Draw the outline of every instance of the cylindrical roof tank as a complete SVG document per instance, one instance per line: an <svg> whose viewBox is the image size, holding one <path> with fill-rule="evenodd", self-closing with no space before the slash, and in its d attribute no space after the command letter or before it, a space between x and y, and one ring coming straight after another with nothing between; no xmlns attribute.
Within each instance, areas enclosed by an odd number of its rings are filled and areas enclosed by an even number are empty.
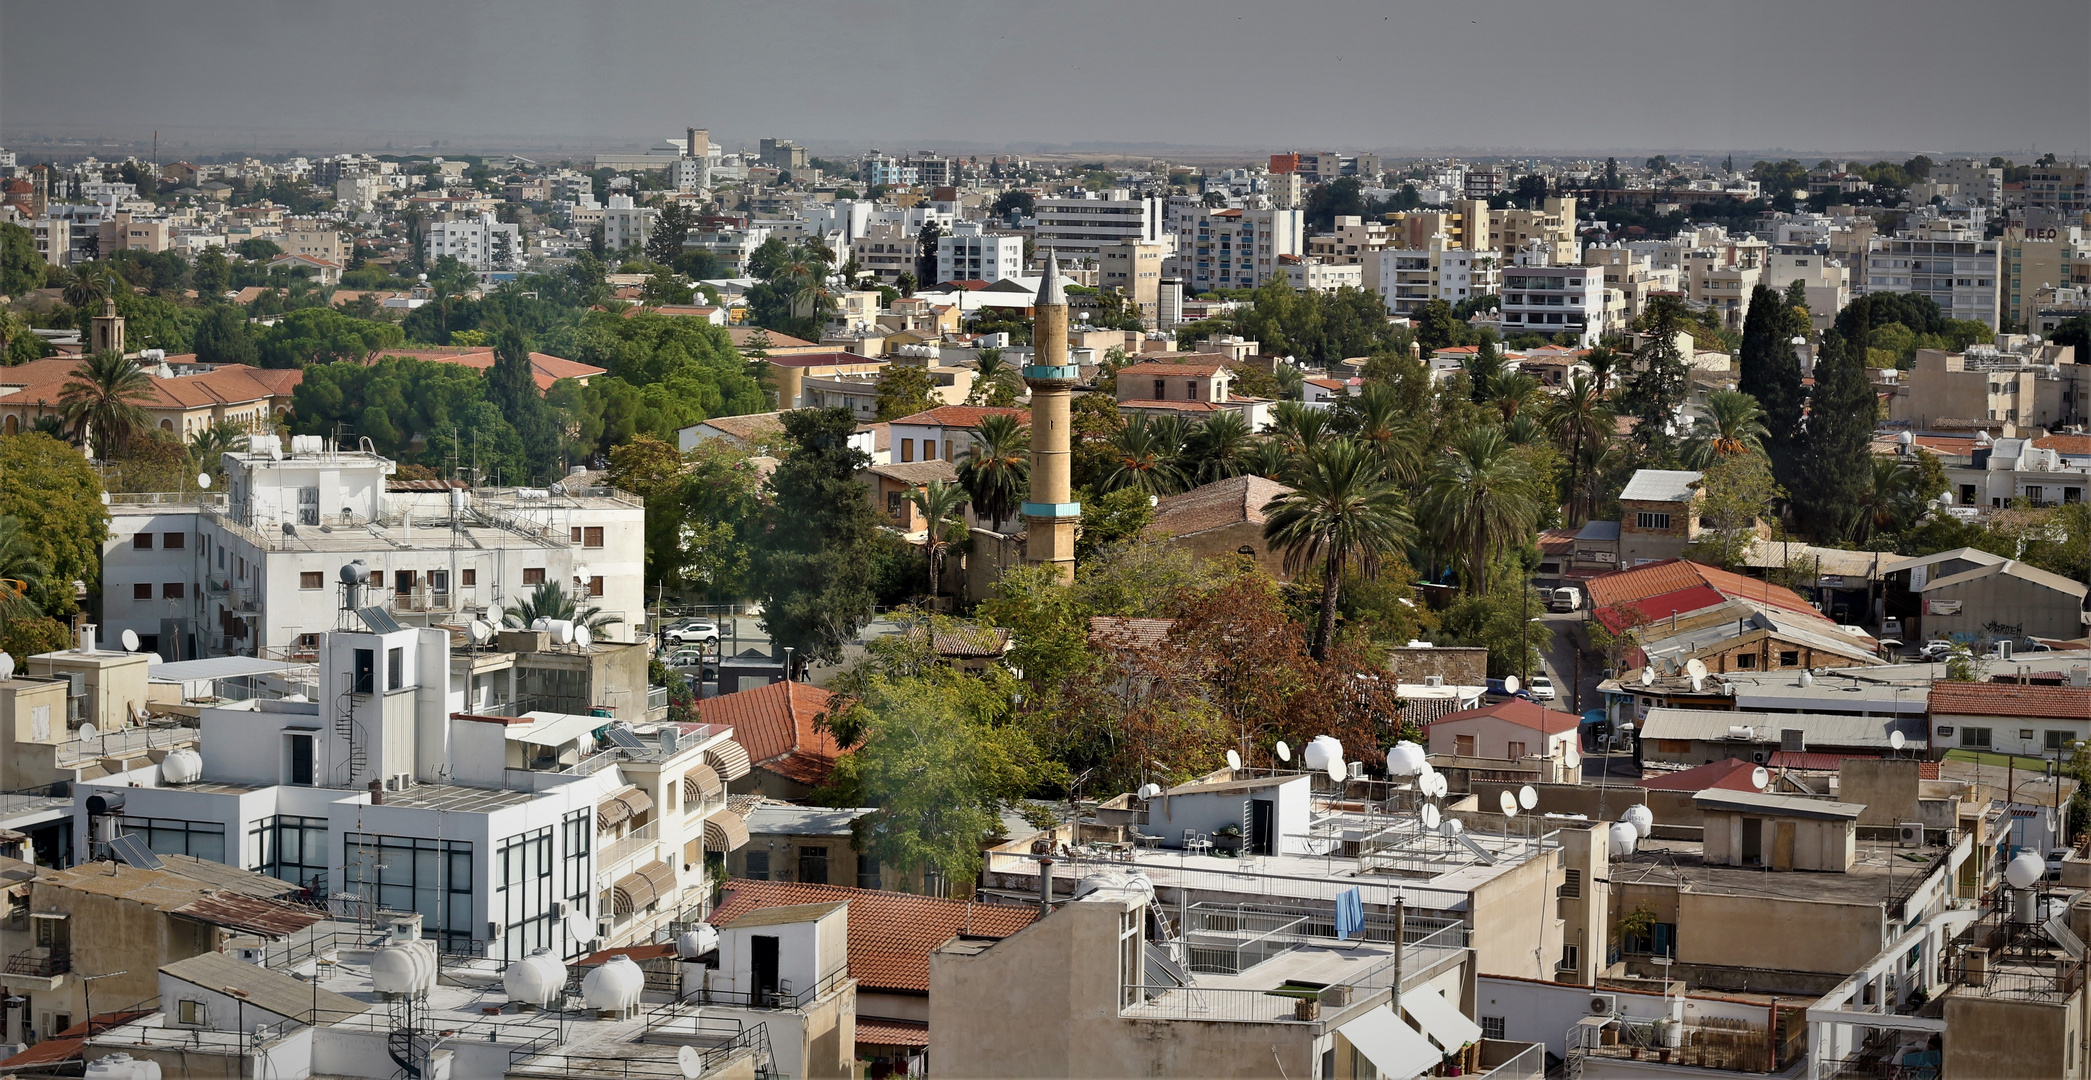
<svg viewBox="0 0 2091 1080"><path fill-rule="evenodd" d="M566 966L549 954L548 950L540 949L526 957L509 965L503 974L503 984L509 1000L543 1008L553 1003L566 983Z"/></svg>
<svg viewBox="0 0 2091 1080"><path fill-rule="evenodd" d="M381 994L424 997L432 985L436 974L436 958L428 943L418 940L395 940L377 949L372 955L370 969L373 990Z"/></svg>
<svg viewBox="0 0 2091 1080"><path fill-rule="evenodd" d="M1387 767L1390 774L1396 776L1414 776L1420 774L1427 766L1427 756L1422 747L1411 741L1404 740L1394 745L1387 754Z"/></svg>
<svg viewBox="0 0 2091 1080"><path fill-rule="evenodd" d="M695 928L680 935L676 941L677 954L681 959L690 960L715 950L718 946L720 938L717 929L708 923L702 923Z"/></svg>
<svg viewBox="0 0 2091 1080"><path fill-rule="evenodd" d="M200 779L203 765L199 752L188 748L178 748L169 752L161 764L162 781L169 785L186 784Z"/></svg>
<svg viewBox="0 0 2091 1080"><path fill-rule="evenodd" d="M1614 858L1626 858L1632 855L1639 837L1638 830L1632 825L1625 822L1621 822L1611 825L1609 831L1610 854Z"/></svg>
<svg viewBox="0 0 2091 1080"><path fill-rule="evenodd" d="M589 1009L601 1012L626 1012L638 1004L644 985L644 973L628 956L618 955L588 973L582 984L583 1001Z"/></svg>
<svg viewBox="0 0 2091 1080"><path fill-rule="evenodd" d="M1653 821L1652 811L1644 804L1638 804L1629 808L1622 816L1621 822L1632 826L1637 834L1637 839L1648 837L1652 831Z"/></svg>

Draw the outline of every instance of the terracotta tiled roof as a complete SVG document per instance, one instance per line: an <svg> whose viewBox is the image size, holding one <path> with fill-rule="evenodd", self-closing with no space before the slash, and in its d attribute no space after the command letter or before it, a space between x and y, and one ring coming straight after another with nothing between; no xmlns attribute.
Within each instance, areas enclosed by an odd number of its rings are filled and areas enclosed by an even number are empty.
<svg viewBox="0 0 2091 1080"><path fill-rule="evenodd" d="M864 991L929 991L928 962L930 952L957 935L1004 938L1026 927L1038 917L1034 906L986 904L840 886L736 879L726 882L723 900L708 920L716 925L725 925L752 911L764 908L847 901L849 970Z"/></svg>
<svg viewBox="0 0 2091 1080"><path fill-rule="evenodd" d="M925 1047L930 1046L927 1022L879 1019L860 1016L855 1023L856 1041L858 1045Z"/></svg>
<svg viewBox="0 0 2091 1080"><path fill-rule="evenodd" d="M561 378L583 379L608 373L605 369L533 351L529 356L532 364L534 380L541 392L547 391ZM444 363L453 363L483 371L489 370L495 362L494 349L488 347L472 349L384 350L381 355L385 357L399 357Z"/></svg>
<svg viewBox="0 0 2091 1080"><path fill-rule="evenodd" d="M1122 410L1143 411L1163 411L1197 413L1214 413L1227 410L1227 406L1203 401L1142 399L1132 399L1118 402L1118 408Z"/></svg>
<svg viewBox="0 0 2091 1080"><path fill-rule="evenodd" d="M1482 718L1500 719L1549 734L1577 730L1581 719L1573 714L1545 708L1536 703L1520 699L1510 699L1483 707L1447 713L1433 722L1440 724Z"/></svg>
<svg viewBox="0 0 2091 1080"><path fill-rule="evenodd" d="M1592 615L1612 633L1622 632L1639 621L1654 623L1669 617L1720 605L1727 601L1717 589L1703 585L1678 590L1639 600L1609 604L1595 610Z"/></svg>
<svg viewBox="0 0 2091 1080"><path fill-rule="evenodd" d="M2068 455L2091 455L2091 435L2049 435L2034 439L2034 446L2038 448L2049 449Z"/></svg>
<svg viewBox="0 0 2091 1080"><path fill-rule="evenodd" d="M721 309L711 306L683 305L662 305L653 307L637 306L626 309L621 316L628 319L644 313L651 313L677 317L690 317L707 318Z"/></svg>
<svg viewBox="0 0 2091 1080"><path fill-rule="evenodd" d="M1161 499L1155 508L1153 520L1145 532L1150 535L1187 536L1244 522L1260 524L1265 520L1263 508L1271 499L1292 492L1292 488L1260 476L1246 475L1208 484L1184 493Z"/></svg>
<svg viewBox="0 0 2091 1080"><path fill-rule="evenodd" d="M1793 612L1827 622L1827 618L1797 594L1783 587L1686 560L1673 559L1592 577L1588 583L1593 607L1633 602L1699 586L1710 587L1729 599L1743 600Z"/></svg>
<svg viewBox="0 0 2091 1080"><path fill-rule="evenodd" d="M770 348L798 348L814 346L816 343L757 327L742 326L725 327L735 348L742 349L749 347L750 340L759 334L767 334Z"/></svg>
<svg viewBox="0 0 2091 1080"><path fill-rule="evenodd" d="M867 472L910 485L922 485L934 481L955 483L957 479L957 467L951 461L940 459L926 461L890 463L870 466Z"/></svg>
<svg viewBox="0 0 2091 1080"><path fill-rule="evenodd" d="M1545 529L1539 534L1538 543L1542 553L1562 554L1572 551L1578 530L1574 528Z"/></svg>
<svg viewBox="0 0 2091 1080"><path fill-rule="evenodd" d="M1024 409L1004 407L941 406L891 421L892 425L937 426L967 430L977 428L983 419L992 415L1010 416L1021 421L1028 419L1029 413Z"/></svg>
<svg viewBox="0 0 2091 1080"><path fill-rule="evenodd" d="M1636 781L1636 785L1645 789L1695 792L1712 789L1751 791L1759 790L1751 780L1756 764L1750 761L1737 759L1725 759L1697 767L1675 772L1658 773Z"/></svg>
<svg viewBox="0 0 2091 1080"><path fill-rule="evenodd" d="M1963 715L2081 720L2091 719L2091 687L2044 686L2003 683L1978 683L1937 681L1932 683L1929 695L1929 711L1934 715Z"/></svg>
<svg viewBox="0 0 2091 1080"><path fill-rule="evenodd" d="M752 765L800 783L816 786L825 782L842 752L829 731L814 722L829 708L835 694L803 683L785 681L699 701L698 708L703 723L733 726L735 740L747 751Z"/></svg>
<svg viewBox="0 0 2091 1080"><path fill-rule="evenodd" d="M782 367L818 367L886 364L885 360L842 351L801 353L768 357L768 363Z"/></svg>
<svg viewBox="0 0 2091 1080"><path fill-rule="evenodd" d="M701 426L707 426L738 440L752 440L757 438L781 436L784 431L782 413L772 412L746 415L713 417L701 422Z"/></svg>
<svg viewBox="0 0 2091 1080"><path fill-rule="evenodd" d="M1164 641L1174 624L1174 619L1104 616L1091 616L1088 637L1091 644L1108 648L1139 650L1155 647Z"/></svg>
<svg viewBox="0 0 2091 1080"><path fill-rule="evenodd" d="M1229 369L1224 357L1220 356L1208 362L1185 362L1181 359L1137 363L1120 369L1117 374L1121 377L1130 376L1209 376L1217 372Z"/></svg>
<svg viewBox="0 0 2091 1080"><path fill-rule="evenodd" d="M1796 769L1814 771L1837 771L1843 761L1849 758L1875 759L1878 755L1836 753L1815 751L1794 752L1786 751L1773 751L1768 765L1773 768ZM1940 779L1940 761L1919 761L1919 779L1932 780Z"/></svg>

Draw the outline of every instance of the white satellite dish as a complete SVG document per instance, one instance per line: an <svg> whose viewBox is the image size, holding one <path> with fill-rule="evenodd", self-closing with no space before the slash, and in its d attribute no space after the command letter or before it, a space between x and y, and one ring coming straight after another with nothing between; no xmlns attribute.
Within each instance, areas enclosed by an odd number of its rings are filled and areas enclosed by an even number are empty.
<svg viewBox="0 0 2091 1080"><path fill-rule="evenodd" d="M77 738L83 741L98 737L99 732L95 725L91 723L83 723L77 730Z"/></svg>
<svg viewBox="0 0 2091 1080"><path fill-rule="evenodd" d="M125 652L136 652L139 646L139 638L134 629L124 629L120 637L121 642Z"/></svg>
<svg viewBox="0 0 2091 1080"><path fill-rule="evenodd" d="M679 1047L677 1054L678 1067L681 1075L689 1080L695 1080L703 1074L703 1060L700 1052L695 1046L686 1045Z"/></svg>
<svg viewBox="0 0 2091 1080"><path fill-rule="evenodd" d="M1566 750L1564 757L1564 765L1571 770L1579 769L1582 761L1581 753L1576 749L1571 747Z"/></svg>
<svg viewBox="0 0 2091 1080"><path fill-rule="evenodd" d="M586 564L576 565L574 572L576 579L585 584L589 581L591 576L589 567Z"/></svg>
<svg viewBox="0 0 2091 1080"><path fill-rule="evenodd" d="M197 481L200 488L205 489L209 489L213 483L213 477L207 472L198 474Z"/></svg>
<svg viewBox="0 0 2091 1080"><path fill-rule="evenodd" d="M1518 803L1521 809L1528 811L1536 807L1537 799L1537 793L1531 785L1523 785L1517 793Z"/></svg>
<svg viewBox="0 0 2091 1080"><path fill-rule="evenodd" d="M1449 793L1449 781L1443 773L1433 773L1433 786L1439 798L1445 798Z"/></svg>
<svg viewBox="0 0 2091 1080"><path fill-rule="evenodd" d="M1751 783L1756 790L1763 791L1768 787L1771 777L1767 769L1762 766L1758 766L1753 769L1751 776Z"/></svg>
<svg viewBox="0 0 2091 1080"><path fill-rule="evenodd" d="M1699 658L1693 658L1688 660L1685 666L1686 673L1694 679L1704 678L1707 673L1706 665Z"/></svg>
<svg viewBox="0 0 2091 1080"><path fill-rule="evenodd" d="M492 627L487 623L479 619L472 619L467 626L467 637L474 644L482 644L492 636Z"/></svg>
<svg viewBox="0 0 2091 1080"><path fill-rule="evenodd" d="M568 915L565 921L566 932L577 942L586 942L596 937L596 925L590 917L580 912L575 912Z"/></svg>
<svg viewBox="0 0 2091 1080"><path fill-rule="evenodd" d="M1444 822L1445 830L1451 834L1456 835L1464 831L1464 827L1463 823L1460 819L1452 818L1447 818Z"/></svg>
<svg viewBox="0 0 2091 1080"><path fill-rule="evenodd" d="M1347 779L1347 770L1344 762L1339 759L1331 759L1327 766L1327 774L1331 779L1340 783Z"/></svg>
<svg viewBox="0 0 2091 1080"><path fill-rule="evenodd" d="M1274 749L1276 754L1280 761L1286 762L1290 762L1291 758L1291 751L1289 746L1283 739L1276 742Z"/></svg>
<svg viewBox="0 0 2091 1080"><path fill-rule="evenodd" d="M588 648L592 645L593 633L587 626L577 624L574 629L573 634L574 643L584 649Z"/></svg>
<svg viewBox="0 0 2091 1080"><path fill-rule="evenodd" d="M1226 761L1229 769L1241 769L1241 759L1239 753L1233 749L1226 750Z"/></svg>
<svg viewBox="0 0 2091 1080"><path fill-rule="evenodd" d="M0 680L11 679L16 671L16 662L10 653L0 652Z"/></svg>
<svg viewBox="0 0 2091 1080"><path fill-rule="evenodd" d="M1505 694L1514 694L1521 688L1522 684L1518 677L1514 675L1504 676L1502 681Z"/></svg>
<svg viewBox="0 0 2091 1080"><path fill-rule="evenodd" d="M1655 679L1655 677L1652 667L1644 667L1641 674L1640 681L1643 686L1651 686Z"/></svg>
<svg viewBox="0 0 2091 1080"><path fill-rule="evenodd" d="M1159 785L1151 782L1141 786L1138 790L1138 797L1144 801L1156 798L1163 794L1163 788Z"/></svg>
<svg viewBox="0 0 2091 1080"><path fill-rule="evenodd" d="M1510 792L1506 790L1499 794L1499 807L1503 815L1507 817L1514 817L1518 811L1518 805L1516 797Z"/></svg>
<svg viewBox="0 0 2091 1080"><path fill-rule="evenodd" d="M1895 731L1890 734L1889 741L1892 750L1899 751L1905 747L1906 743L1906 739L1903 733L1899 731Z"/></svg>
<svg viewBox="0 0 2091 1080"><path fill-rule="evenodd" d="M1441 819L1441 812L1435 804L1425 804L1421 809L1420 815L1423 826L1427 829L1435 829L1439 826Z"/></svg>

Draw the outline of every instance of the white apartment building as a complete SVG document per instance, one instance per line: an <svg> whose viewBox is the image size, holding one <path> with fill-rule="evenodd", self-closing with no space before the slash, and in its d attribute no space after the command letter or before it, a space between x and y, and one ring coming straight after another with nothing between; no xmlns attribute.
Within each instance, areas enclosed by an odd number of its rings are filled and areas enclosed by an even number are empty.
<svg viewBox="0 0 2091 1080"><path fill-rule="evenodd" d="M1730 330L1739 329L1747 313L1750 296L1763 277L1763 263L1768 247L1763 241L1750 238L1695 247L1682 253L1681 280L1688 300L1719 313Z"/></svg>
<svg viewBox="0 0 2091 1080"><path fill-rule="evenodd" d="M1204 215L1187 214L1184 219L1192 231L1176 235L1178 272L1191 292L1252 288L1284 272L1280 257L1302 255L1305 241L1303 211L1296 209L1253 209L1231 208L1207 211Z"/></svg>
<svg viewBox="0 0 2091 1080"><path fill-rule="evenodd" d="M334 185L335 197L342 210L352 212L367 212L372 210L376 201L394 188L382 175L364 175L342 176Z"/></svg>
<svg viewBox="0 0 2091 1080"><path fill-rule="evenodd" d="M65 218L41 217L31 222L30 226L36 250L46 263L62 268L68 265L72 242L71 220Z"/></svg>
<svg viewBox="0 0 2091 1080"><path fill-rule="evenodd" d="M956 222L952 233L939 238L937 248L937 281L979 280L991 283L1021 276L1023 267L1023 237L1015 235L988 233L979 222Z"/></svg>
<svg viewBox="0 0 2091 1080"><path fill-rule="evenodd" d="M1433 240L1431 247L1420 249L1387 249L1375 253L1368 259L1377 271L1377 292L1394 315L1408 318L1433 299L1453 305L1476 296L1500 293L1503 268L1495 252L1476 252L1442 247L1442 240Z"/></svg>
<svg viewBox="0 0 2091 1080"><path fill-rule="evenodd" d="M1850 270L1835 260L1820 254L1774 253L1766 256L1763 284L1782 293L1798 280L1806 291L1812 322L1819 331L1834 323L1835 317L1850 301Z"/></svg>
<svg viewBox="0 0 2091 1080"><path fill-rule="evenodd" d="M1934 183L1955 185L1962 199L1994 207L2002 203L2003 169L1989 166L1987 162L1974 159L1953 159L1947 161L1934 163L1929 179Z"/></svg>
<svg viewBox="0 0 2091 1080"><path fill-rule="evenodd" d="M517 271L523 267L523 242L518 224L498 222L491 212L474 218L435 222L430 224L425 249L426 257L430 263L443 256L453 257L472 270L480 272Z"/></svg>
<svg viewBox="0 0 2091 1080"><path fill-rule="evenodd" d="M2001 258L1999 241L1970 239L1920 239L1900 236L1872 239L1868 245L1865 270L1859 291L1863 294L1890 292L1913 292L1931 296L1948 318L1978 321L1992 328L1999 327Z"/></svg>
<svg viewBox="0 0 2091 1080"><path fill-rule="evenodd" d="M606 250L613 252L630 247L644 247L649 237L653 223L658 219L659 212L657 208L636 206L630 195L610 195L603 213L602 225Z"/></svg>
<svg viewBox="0 0 2091 1080"><path fill-rule="evenodd" d="M1603 273L1599 268L1514 266L1505 270L1501 299L1502 332L1507 336L1525 331L1553 335L1574 333L1581 348L1596 346L1606 329Z"/></svg>
<svg viewBox="0 0 2091 1080"><path fill-rule="evenodd" d="M685 251L703 251L721 262L724 276L737 277L745 275L748 259L772 233L768 227L756 225L745 228L725 227L699 227L686 234L682 245Z"/></svg>
<svg viewBox="0 0 2091 1080"><path fill-rule="evenodd" d="M474 649L453 653L450 630L356 628L322 634L311 671L317 693L210 704L200 709L200 767L149 763L74 786L77 856L98 855L101 836L134 835L153 853L190 855L298 882L341 913L414 912L441 951L516 961L541 948L568 959L600 948L648 942L673 919L702 917L716 864L747 839L745 823L726 805L726 782L749 771L748 757L725 725L637 723L620 746L596 735L613 722L598 714L539 712L503 715L469 712L476 668L512 655ZM595 652L635 646L566 646L549 653L585 665Z"/></svg>
<svg viewBox="0 0 2091 1080"><path fill-rule="evenodd" d="M1359 264L1333 264L1291 256L1280 258L1281 270L1292 288L1302 291L1333 292L1340 288L1363 288L1363 266Z"/></svg>
<svg viewBox="0 0 2091 1080"><path fill-rule="evenodd" d="M186 496L112 496L110 536L104 545L102 625L109 636L135 630L145 650L172 659L233 655L260 656L305 647L341 621L338 584L341 568L359 559L383 588L371 601L408 624L457 623L512 608L544 582L560 584L581 603L624 620L604 630L604 640L631 642L644 623L644 503L629 494L572 481L551 487L388 491L395 464L376 454L337 450L301 436L284 455L274 436L256 436L247 452L225 454L226 490Z"/></svg>
<svg viewBox="0 0 2091 1080"><path fill-rule="evenodd" d="M1040 258L1052 253L1064 262L1099 259L1102 244L1129 241L1157 241L1163 239L1162 198L1134 195L1120 188L1106 192L1067 197L1037 199L1035 205L1035 247Z"/></svg>

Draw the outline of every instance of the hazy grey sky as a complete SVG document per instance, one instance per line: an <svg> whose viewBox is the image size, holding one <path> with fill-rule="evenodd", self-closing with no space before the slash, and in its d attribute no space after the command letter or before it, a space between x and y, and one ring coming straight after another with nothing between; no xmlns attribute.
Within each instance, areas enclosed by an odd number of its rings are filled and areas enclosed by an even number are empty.
<svg viewBox="0 0 2091 1080"><path fill-rule="evenodd" d="M1846 150L2082 153L2091 148L2091 5L2082 0L1872 0L1558 0L1366 3L1355 0L936 0L593 2L566 0L0 0L0 140L63 134L136 139L159 129L163 147L294 144L316 150L452 140L460 147L632 145L699 124L731 147L770 134L833 149L1119 143L1241 148Z"/></svg>

